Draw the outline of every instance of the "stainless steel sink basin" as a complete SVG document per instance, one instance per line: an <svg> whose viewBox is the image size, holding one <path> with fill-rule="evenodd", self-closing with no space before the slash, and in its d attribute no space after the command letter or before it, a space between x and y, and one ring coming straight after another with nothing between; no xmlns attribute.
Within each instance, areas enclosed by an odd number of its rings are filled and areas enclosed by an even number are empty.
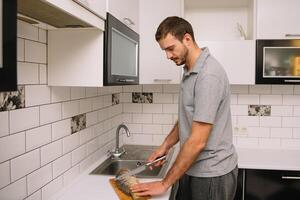
<svg viewBox="0 0 300 200"><path fill-rule="evenodd" d="M106 160L95 169L91 172L91 174L102 175L116 175L117 172L121 169L133 169L146 162L147 159L156 147L154 146L132 145L125 145L124 147L127 153L123 155L119 158L118 159L112 158L111 157ZM136 177L141 178L161 178L165 175L173 153L173 150L171 150L168 155L166 161L164 165L159 167L155 167L151 170L147 169L140 173L136 175Z"/></svg>

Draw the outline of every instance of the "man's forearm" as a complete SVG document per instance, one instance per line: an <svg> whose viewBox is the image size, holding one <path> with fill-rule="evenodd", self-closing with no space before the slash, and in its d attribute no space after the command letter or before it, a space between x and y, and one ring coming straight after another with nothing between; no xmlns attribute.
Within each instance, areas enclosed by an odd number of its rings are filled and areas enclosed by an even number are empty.
<svg viewBox="0 0 300 200"><path fill-rule="evenodd" d="M177 121L174 126L173 128L166 138L161 146L162 146L167 150L168 150L179 141L179 132L178 121Z"/></svg>
<svg viewBox="0 0 300 200"><path fill-rule="evenodd" d="M192 131L192 133L190 137L186 140L181 149L173 165L162 182L168 187L175 183L191 166L201 152L205 147L209 134L211 130L211 125L202 125L198 126L198 124Z"/></svg>

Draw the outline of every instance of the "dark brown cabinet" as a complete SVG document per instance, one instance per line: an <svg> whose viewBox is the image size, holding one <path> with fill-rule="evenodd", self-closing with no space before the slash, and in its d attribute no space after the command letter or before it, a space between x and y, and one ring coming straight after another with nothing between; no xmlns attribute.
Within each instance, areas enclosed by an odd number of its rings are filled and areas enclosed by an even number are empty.
<svg viewBox="0 0 300 200"><path fill-rule="evenodd" d="M17 89L17 31L17 0L0 0L0 9L1 13L0 14L1 18L0 29L0 49L1 47L0 56L0 91L12 91Z"/></svg>

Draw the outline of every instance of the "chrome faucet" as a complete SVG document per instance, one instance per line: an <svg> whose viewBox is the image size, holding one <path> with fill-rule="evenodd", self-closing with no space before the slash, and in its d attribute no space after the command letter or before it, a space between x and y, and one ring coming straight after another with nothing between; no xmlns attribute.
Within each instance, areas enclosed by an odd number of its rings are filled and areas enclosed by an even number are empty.
<svg viewBox="0 0 300 200"><path fill-rule="evenodd" d="M130 132L128 128L125 124L121 124L117 127L116 134L116 145L115 150L116 151L112 152L113 157L120 157L123 153L124 155L125 151L124 148L120 149L119 144L120 129L121 131L122 127L125 131L128 138L130 136Z"/></svg>

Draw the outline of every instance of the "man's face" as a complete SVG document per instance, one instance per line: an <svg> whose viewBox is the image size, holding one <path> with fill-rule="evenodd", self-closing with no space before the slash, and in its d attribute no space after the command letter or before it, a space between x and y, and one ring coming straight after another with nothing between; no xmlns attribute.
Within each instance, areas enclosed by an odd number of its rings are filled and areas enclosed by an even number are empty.
<svg viewBox="0 0 300 200"><path fill-rule="evenodd" d="M163 38L158 42L162 50L164 50L166 53L167 58L175 62L176 65L179 66L185 64L187 55L188 53L188 49L184 43L184 42L179 41L178 39L169 33L165 38Z"/></svg>

